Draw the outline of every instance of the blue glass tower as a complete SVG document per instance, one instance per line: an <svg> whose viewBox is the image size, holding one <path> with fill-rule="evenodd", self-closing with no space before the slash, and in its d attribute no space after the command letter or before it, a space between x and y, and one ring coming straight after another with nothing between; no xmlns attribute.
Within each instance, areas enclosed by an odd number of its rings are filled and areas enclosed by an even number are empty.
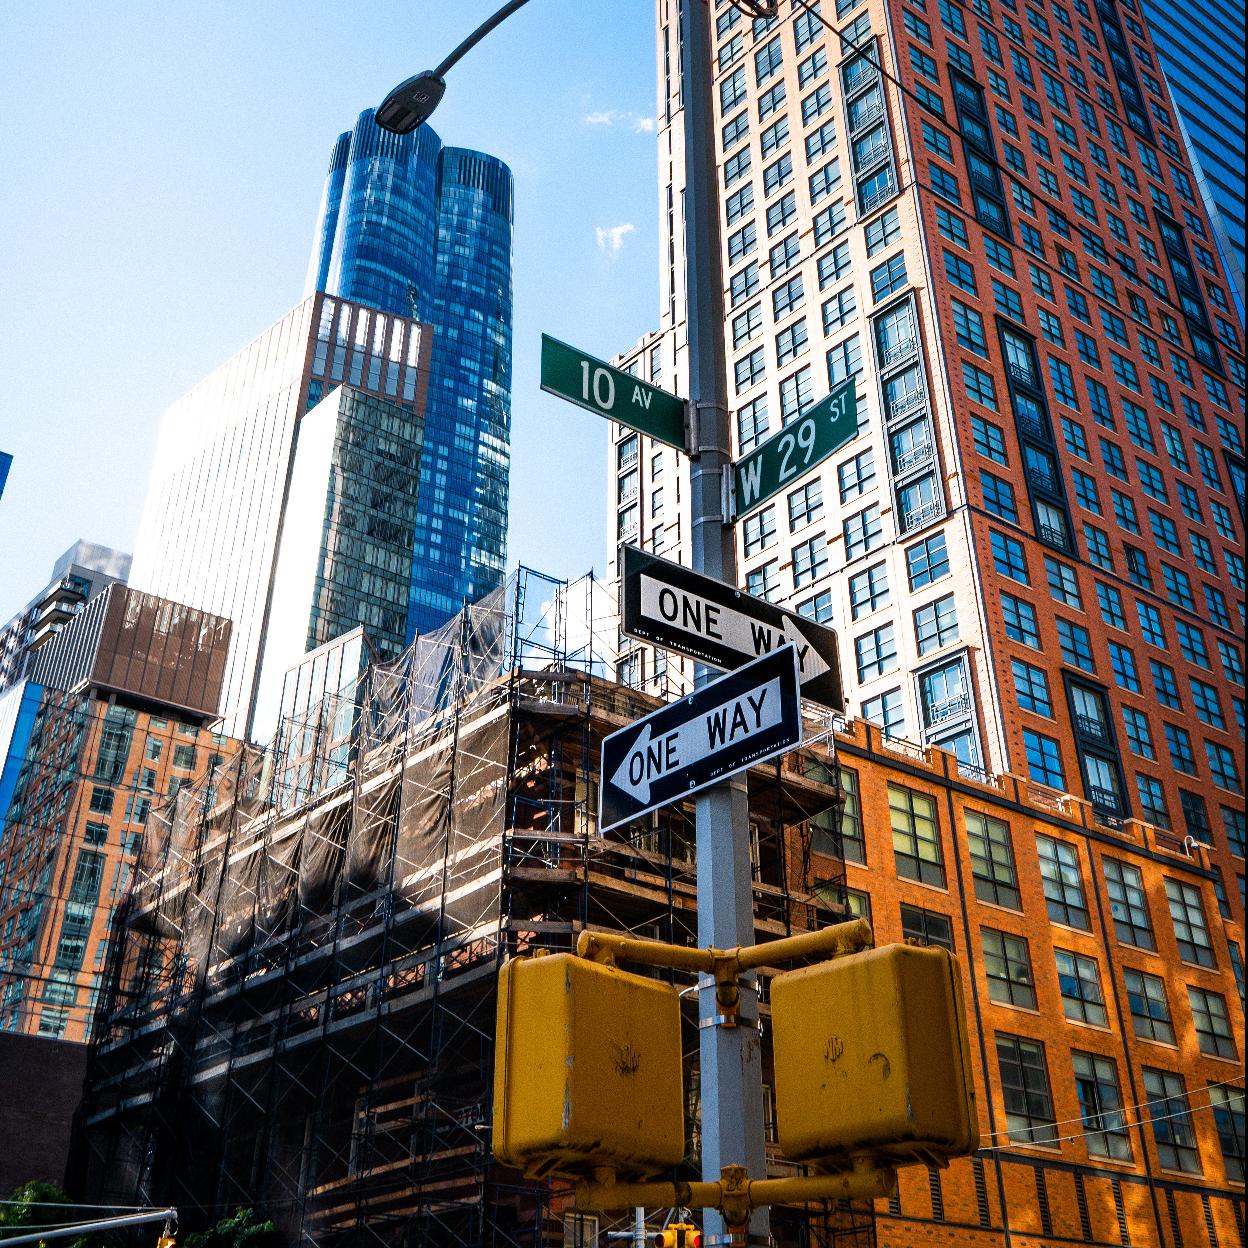
<svg viewBox="0 0 1248 1248"><path fill-rule="evenodd" d="M335 144L326 181L308 276L307 287L429 323L434 332L407 625L408 637L440 625L464 605L501 584L505 563L510 438L513 190L510 169L497 159L478 152L444 146L427 124L406 137L383 132L366 109L351 132L343 133Z"/></svg>
<svg viewBox="0 0 1248 1248"><path fill-rule="evenodd" d="M1174 4L1144 0L1145 15L1164 68L1201 181L1201 188L1217 237L1217 243L1243 315L1245 294L1245 21L1243 5L1232 0L1181 0Z"/></svg>

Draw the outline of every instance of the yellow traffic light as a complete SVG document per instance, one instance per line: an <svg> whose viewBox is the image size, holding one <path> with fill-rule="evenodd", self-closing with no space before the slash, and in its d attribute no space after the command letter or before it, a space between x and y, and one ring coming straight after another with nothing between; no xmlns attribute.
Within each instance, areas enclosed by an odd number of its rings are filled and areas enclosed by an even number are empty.
<svg viewBox="0 0 1248 1248"><path fill-rule="evenodd" d="M678 1164L685 1155L679 1000L675 989L653 980L567 954L515 959L504 966L499 983L494 1104L494 1148L499 1160L535 1176L557 1173L577 1176L597 1167L612 1167L622 1176L645 1176Z"/></svg>
<svg viewBox="0 0 1248 1248"><path fill-rule="evenodd" d="M677 1223L669 1226L663 1230L656 1233L653 1240L654 1248L701 1248L702 1242L702 1234L694 1225L686 1223Z"/></svg>
<svg viewBox="0 0 1248 1248"><path fill-rule="evenodd" d="M920 1160L937 1163L975 1151L979 1133L958 961L944 949L891 945L774 976L771 989L777 1126L780 1148L789 1159L815 1163L824 1169L839 1168L857 1153L898 1164Z"/></svg>

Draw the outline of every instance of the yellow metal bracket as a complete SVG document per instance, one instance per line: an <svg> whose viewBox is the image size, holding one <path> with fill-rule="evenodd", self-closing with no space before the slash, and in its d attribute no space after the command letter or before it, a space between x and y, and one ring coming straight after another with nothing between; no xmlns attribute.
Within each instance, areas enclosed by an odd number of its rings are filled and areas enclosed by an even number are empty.
<svg viewBox="0 0 1248 1248"><path fill-rule="evenodd" d="M874 945L872 929L865 920L857 919L815 931L802 933L762 944L725 950L695 948L620 936L612 933L581 932L575 953L582 958L612 966L622 961L706 974L714 978L716 1002L723 1026L735 1026L741 1002L740 981L742 975L757 968L818 956L829 959L862 951Z"/></svg>
<svg viewBox="0 0 1248 1248"><path fill-rule="evenodd" d="M677 1182L665 1181L618 1183L612 1170L597 1169L591 1178L578 1181L575 1199L576 1209L587 1212L615 1210L644 1206L679 1206L689 1208L718 1208L731 1232L745 1228L754 1209L778 1203L794 1204L832 1200L866 1200L888 1198L896 1188L896 1170L878 1165L869 1158L855 1158L851 1169L832 1174L774 1179L751 1180L743 1166L725 1166L718 1182Z"/></svg>

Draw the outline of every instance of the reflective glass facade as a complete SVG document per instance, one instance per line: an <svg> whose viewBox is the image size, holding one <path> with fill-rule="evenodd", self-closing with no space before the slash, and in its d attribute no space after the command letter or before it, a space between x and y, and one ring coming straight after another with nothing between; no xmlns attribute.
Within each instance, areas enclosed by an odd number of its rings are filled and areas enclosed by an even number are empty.
<svg viewBox="0 0 1248 1248"><path fill-rule="evenodd" d="M1245 21L1243 6L1223 0L1209 0L1198 5L1189 0L1173 5L1146 0L1144 7L1150 31L1201 174L1202 190L1209 201L1220 248L1239 301L1242 318L1245 293Z"/></svg>
<svg viewBox="0 0 1248 1248"><path fill-rule="evenodd" d="M403 138L381 131L369 110L334 145L309 267L309 287L390 312L414 316L434 327L419 508L416 521L407 624L408 637L441 624L463 605L500 585L505 562L510 430L512 177L507 167L490 155L444 146L428 125Z"/></svg>
<svg viewBox="0 0 1248 1248"><path fill-rule="evenodd" d="M342 631L363 622L392 636L407 607L407 574L385 571L410 550L410 521L405 535L386 538L387 549L357 539L355 517L375 518L367 489L377 490L377 506L402 517L394 496L412 489L419 460L420 418L426 395L429 337L416 322L314 294L174 404L165 415L136 547L131 584L226 617L234 622L222 704L231 736L255 732L261 658L270 629L289 626L292 601L329 605L320 624L307 613L295 624L289 662L325 640L321 625ZM296 561L306 578L277 585L279 567L291 566L287 551L301 536L310 545L310 558ZM387 612L373 609L366 622L351 614L374 591L394 596ZM333 420L310 419L323 398ZM356 391L370 392L383 402L363 402ZM310 418L306 440L302 429L305 412ZM307 466L319 464L320 481ZM315 453L318 432L324 445Z"/></svg>

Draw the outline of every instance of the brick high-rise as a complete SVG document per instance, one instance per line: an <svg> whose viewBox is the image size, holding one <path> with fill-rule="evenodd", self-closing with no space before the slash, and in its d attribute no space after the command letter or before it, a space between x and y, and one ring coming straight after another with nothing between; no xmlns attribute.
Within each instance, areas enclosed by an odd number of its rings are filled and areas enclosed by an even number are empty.
<svg viewBox="0 0 1248 1248"><path fill-rule="evenodd" d="M1102 1035L1074 1022L1056 994L1023 1011L990 990L1004 946L972 913L966 963L989 1094L983 1130L998 1133L983 1165L1037 1174L1028 1199L1013 1188L986 1231L917 1229L946 1215L905 1185L900 1210L879 1208L880 1243L1038 1243L1053 1219L1030 1226L1046 1182L1114 1183L1125 1243L1210 1242L1205 1218L1227 1238L1243 1227L1242 1079L1227 1063L1193 1066L1188 1053L1212 1054L1207 994L1224 999L1230 1033L1242 1035L1244 868L1244 372L1241 335L1208 220L1137 1L779 0L777 17L752 19L722 0L713 5L725 330L734 455L745 453L850 376L859 398L859 435L737 528L741 585L838 628L851 715L876 722L891 738L954 753L964 776L1025 775L1042 801L1092 812L1084 828L1048 843L1021 817L1005 839L1045 879L1044 898L1002 905L999 925L1070 979L1075 936L1061 896L1076 865L1148 824L1150 844L1183 845L1214 891L1227 949L1203 963L1182 941L1187 893L1159 875L1121 878L1097 854L1091 882L1118 935L1099 947L1110 1006ZM679 393L685 376L677 0L658 0L661 328L623 358L626 366ZM1125 1105L1156 1100L1186 1077L1181 1103L1196 1113L1229 1088L1240 1134L1175 1154L1163 1117L1125 1158L1089 1150L1088 1053L1121 1063ZM612 546L625 539L680 559L688 555L685 458L618 428L611 447ZM958 900L904 867L894 818L894 861L873 863L848 883L877 904L957 910ZM1128 1017L1147 975L1170 983L1177 1050L1142 1042ZM1015 1124L1032 1076L1080 1109L1047 1144ZM688 673L679 661L640 647L621 659L621 676L648 687ZM1161 954L1129 933L1133 906L1173 923L1180 940ZM954 851L967 872L990 851L950 810ZM953 1169L948 1184L974 1203L970 1166Z"/></svg>

